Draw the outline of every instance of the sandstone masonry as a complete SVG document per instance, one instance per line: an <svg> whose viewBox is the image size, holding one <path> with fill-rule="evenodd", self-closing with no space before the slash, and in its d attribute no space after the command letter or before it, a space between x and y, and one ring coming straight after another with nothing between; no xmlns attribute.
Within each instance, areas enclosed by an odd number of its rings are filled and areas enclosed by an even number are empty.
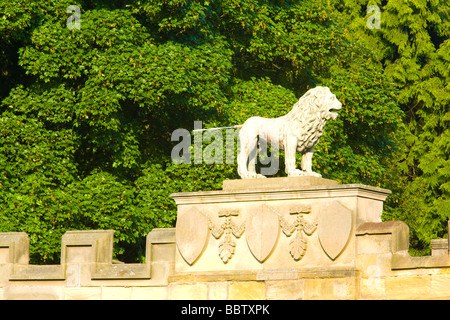
<svg viewBox="0 0 450 320"><path fill-rule="evenodd" d="M62 238L60 265L29 265L29 240L27 234L19 232L0 233L0 299L198 299L243 300L284 299L450 299L450 264L448 239L432 240L432 256L412 257L408 254L409 227L401 221L380 222L383 202L389 194L389 190L357 184L339 185L334 181L312 177L291 177L248 180L224 181L224 190L216 191L172 194L179 208L176 228L154 229L147 235L146 263L127 264L112 260L114 230L69 231Z"/></svg>

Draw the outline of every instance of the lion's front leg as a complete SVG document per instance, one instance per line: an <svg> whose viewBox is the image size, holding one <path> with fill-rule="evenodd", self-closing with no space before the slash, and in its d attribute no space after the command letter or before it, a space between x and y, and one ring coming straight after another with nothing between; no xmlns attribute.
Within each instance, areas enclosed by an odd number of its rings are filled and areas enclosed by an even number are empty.
<svg viewBox="0 0 450 320"><path fill-rule="evenodd" d="M284 145L285 153L285 169L288 176L303 176L304 174L302 170L296 169L296 160L297 142L297 138L293 137L289 137L285 142L285 147Z"/></svg>
<svg viewBox="0 0 450 320"><path fill-rule="evenodd" d="M302 156L302 160L301 165L302 169L306 175L311 176L313 176L321 178L323 176L320 174L312 171L312 158L314 150L314 147L305 152Z"/></svg>

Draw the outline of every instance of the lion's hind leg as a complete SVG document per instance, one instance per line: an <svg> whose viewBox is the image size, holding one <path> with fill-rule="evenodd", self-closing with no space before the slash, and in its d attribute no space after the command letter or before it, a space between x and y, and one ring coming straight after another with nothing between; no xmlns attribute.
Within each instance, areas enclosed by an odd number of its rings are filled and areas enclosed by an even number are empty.
<svg viewBox="0 0 450 320"><path fill-rule="evenodd" d="M241 142L241 146L240 151L237 158L238 169L238 173L240 177L244 179L245 178L247 177L247 171L248 173L247 166L247 162L248 154L245 147L244 143Z"/></svg>
<svg viewBox="0 0 450 320"><path fill-rule="evenodd" d="M237 159L238 168L238 172L239 176L243 179L248 178L248 171L247 162L249 155L249 139L247 131L245 126L244 126L239 133L240 146L240 150Z"/></svg>
<svg viewBox="0 0 450 320"><path fill-rule="evenodd" d="M249 132L243 128L240 133L240 152L237 159L238 165L238 173L240 177L244 179L251 178L265 178L264 176L256 173L255 165L256 165L257 150L258 136Z"/></svg>
<svg viewBox="0 0 450 320"><path fill-rule="evenodd" d="M248 144L249 149L248 158L248 177L251 178L265 178L265 176L261 174L257 174L256 171L256 163L258 152L258 136L255 136L255 137L251 139L249 145Z"/></svg>

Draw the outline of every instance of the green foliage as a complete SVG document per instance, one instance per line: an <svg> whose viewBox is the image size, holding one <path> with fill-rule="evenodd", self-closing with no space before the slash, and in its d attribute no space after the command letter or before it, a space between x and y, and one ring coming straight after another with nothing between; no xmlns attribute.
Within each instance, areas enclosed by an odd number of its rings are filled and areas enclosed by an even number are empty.
<svg viewBox="0 0 450 320"><path fill-rule="evenodd" d="M76 165L74 161L74 155L77 145L74 133L68 129L63 129L55 131L46 129L39 120L5 111L0 118L0 205L2 212L0 218L0 229L5 232L14 231L24 231L29 232L32 243L39 243L32 253L33 258L37 256L45 261L51 257L55 250L59 251L59 247L53 248L55 238L59 240L63 233L63 226L67 217L66 213L61 214L53 209L61 200L62 188L71 184L76 173Z"/></svg>
<svg viewBox="0 0 450 320"><path fill-rule="evenodd" d="M449 179L449 128L450 82L449 71L450 53L449 49L450 23L450 5L445 1L438 1L425 4L414 0L408 7L408 15L396 2L385 7L389 13L402 17L400 21L392 21L388 26L392 36L386 39L398 50L399 57L386 67L386 74L400 86L399 100L407 118L408 130L411 135L404 158L405 166L404 172L409 176L400 205L401 219L413 214L418 221L414 227L412 241L417 243L414 249L428 251L430 239L443 236L447 231L446 223L450 216L449 202L450 194L448 187ZM420 212L411 204L411 198L422 203ZM403 34L407 34L407 38L401 41L399 30L403 30Z"/></svg>
<svg viewBox="0 0 450 320"><path fill-rule="evenodd" d="M223 179L237 179L236 164L204 164L178 165L171 163L171 133L178 128L193 129L193 120L202 120L205 127L240 125L250 116L278 117L287 113L306 90L317 85L329 86L344 105L337 120L329 122L313 159L315 169L327 177L346 183L359 182L393 189L394 193L387 207L385 218L405 218L412 207L424 209L414 222L414 242L418 249L432 236L442 236L443 219L448 213L448 112L449 54L447 5L442 0L425 4L419 1L390 0L382 10L382 30L365 29L367 1L258 1L254 0L210 1L76 1L16 1L0 0L0 231L25 231L30 235L32 262L58 263L61 235L69 229L115 229L115 257L127 261L142 261L145 251L145 236L155 227L172 227L176 220L176 206L169 194L177 192L221 189ZM81 29L67 29L68 5L78 5L81 9ZM434 218L436 223L425 223Z"/></svg>
<svg viewBox="0 0 450 320"><path fill-rule="evenodd" d="M391 198L391 208L384 218L407 221L411 230L411 242L414 254L428 252L430 238L441 237L447 232L446 222L450 217L448 203L450 194L448 187L449 175L448 128L450 97L449 85L450 55L449 47L450 23L450 7L448 1L415 1L391 0L384 3L361 1L357 4L344 2L336 2L336 6L340 9L353 32L354 38L371 47L374 51L376 60L382 63L384 75L396 87L396 99L404 113L406 126L402 139L404 143L391 170L398 179L391 185L395 195ZM370 30L364 27L367 17L359 16L367 4L376 4L381 7L381 30Z"/></svg>

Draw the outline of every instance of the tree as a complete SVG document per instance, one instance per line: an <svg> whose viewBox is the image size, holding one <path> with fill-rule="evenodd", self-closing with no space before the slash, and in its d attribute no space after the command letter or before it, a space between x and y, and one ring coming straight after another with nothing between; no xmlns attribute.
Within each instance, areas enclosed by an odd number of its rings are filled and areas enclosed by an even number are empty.
<svg viewBox="0 0 450 320"><path fill-rule="evenodd" d="M356 4L343 1L336 1L335 5L343 14L355 39L372 47L377 61L382 63L385 77L396 87L396 99L405 115L404 147L397 159L398 163L392 167L399 179L392 186L396 193L390 214L385 215L385 219L396 219L405 221L411 227L412 252L420 254L428 251L430 239L443 236L446 232L447 221L450 217L449 202L449 170L448 128L450 97L449 88L450 32L449 5L447 1L418 1L390 0L385 2L375 1L360 1ZM365 27L368 16L361 16L359 12L364 12L369 4L377 4L381 10L381 28L371 30Z"/></svg>
<svg viewBox="0 0 450 320"><path fill-rule="evenodd" d="M8 63L0 65L5 86L2 95L0 122L0 200L2 231L25 231L30 235L32 261L44 263L58 262L60 236L69 229L115 229L115 256L126 261L143 260L146 234L153 228L172 226L176 218L176 207L169 195L173 192L220 189L223 179L237 178L235 164L204 164L178 165L171 163L171 133L178 128L193 129L194 120L202 120L205 127L241 124L247 117L255 115L275 117L285 114L306 90L317 85L328 85L345 105L337 121L328 125L316 152L315 166L324 176L344 182L360 182L383 186L389 173L384 168L398 141L401 113L392 96L392 87L386 80L380 64L371 63L374 59L370 51L355 41L328 3L323 1L298 2L294 1L133 1L77 2L29 1L13 7L5 0L0 5L6 13L0 21L1 46ZM68 5L79 5L81 13L80 29L67 29ZM11 77L10 70L18 71L18 76Z"/></svg>

